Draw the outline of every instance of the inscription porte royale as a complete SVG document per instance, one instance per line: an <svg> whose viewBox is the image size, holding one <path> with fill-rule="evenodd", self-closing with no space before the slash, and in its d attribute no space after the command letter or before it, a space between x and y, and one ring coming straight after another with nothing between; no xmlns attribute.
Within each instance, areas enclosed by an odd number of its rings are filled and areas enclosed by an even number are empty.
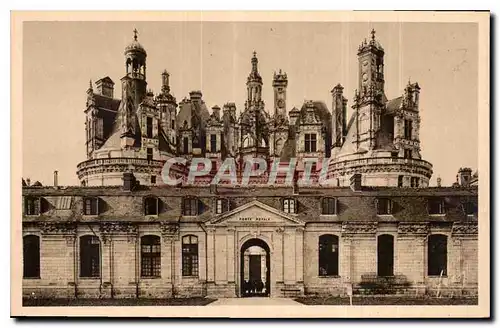
<svg viewBox="0 0 500 328"><path fill-rule="evenodd" d="M267 217L242 217L238 218L238 221L247 221L245 222L252 221L260 221L258 222L267 221L271 221L271 218Z"/></svg>

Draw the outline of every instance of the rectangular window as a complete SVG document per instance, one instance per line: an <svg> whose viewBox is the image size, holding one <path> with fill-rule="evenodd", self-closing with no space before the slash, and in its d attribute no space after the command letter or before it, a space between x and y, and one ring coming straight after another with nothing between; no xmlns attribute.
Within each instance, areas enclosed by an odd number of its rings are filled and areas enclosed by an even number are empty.
<svg viewBox="0 0 500 328"><path fill-rule="evenodd" d="M404 122L404 135L405 139L412 139L412 121L408 119L405 119Z"/></svg>
<svg viewBox="0 0 500 328"><path fill-rule="evenodd" d="M468 215L475 215L473 214L477 213L477 209L476 205L472 202L468 202L464 204L463 205L465 214Z"/></svg>
<svg viewBox="0 0 500 328"><path fill-rule="evenodd" d="M103 119L101 118L100 117L97 121L97 133L96 137L100 139L102 139L104 137L103 126Z"/></svg>
<svg viewBox="0 0 500 328"><path fill-rule="evenodd" d="M84 199L84 215L98 215L99 213L98 205L99 201L100 200L96 197L88 197Z"/></svg>
<svg viewBox="0 0 500 328"><path fill-rule="evenodd" d="M153 119L151 117L147 117L147 126L146 130L147 138L153 138Z"/></svg>
<svg viewBox="0 0 500 328"><path fill-rule="evenodd" d="M148 161L152 161L153 159L153 149L151 148L147 148L147 159Z"/></svg>
<svg viewBox="0 0 500 328"><path fill-rule="evenodd" d="M97 236L84 236L80 238L80 277L100 277L100 242Z"/></svg>
<svg viewBox="0 0 500 328"><path fill-rule="evenodd" d="M37 197L25 197L25 215L38 215L40 214L40 210L41 198Z"/></svg>
<svg viewBox="0 0 500 328"><path fill-rule="evenodd" d="M187 198L183 199L183 215L188 216L194 216L198 215L198 199L196 198Z"/></svg>
<svg viewBox="0 0 500 328"><path fill-rule="evenodd" d="M428 276L447 276L447 235L436 234L428 236Z"/></svg>
<svg viewBox="0 0 500 328"><path fill-rule="evenodd" d="M175 127L175 120L171 120L171 128L174 129Z"/></svg>
<svg viewBox="0 0 500 328"><path fill-rule="evenodd" d="M336 210L336 199L334 198L323 198L322 201L322 214L327 215L334 215L337 213Z"/></svg>
<svg viewBox="0 0 500 328"><path fill-rule="evenodd" d="M159 199L156 197L147 197L144 201L144 209L145 215L158 215L159 211Z"/></svg>
<svg viewBox="0 0 500 328"><path fill-rule="evenodd" d="M323 235L319 237L319 248L318 252L319 258L319 276L338 276L339 270L339 240L337 236L333 235Z"/></svg>
<svg viewBox="0 0 500 328"><path fill-rule="evenodd" d="M405 149L404 152L404 158L411 159L412 157L412 150L408 149Z"/></svg>
<svg viewBox="0 0 500 328"><path fill-rule="evenodd" d="M316 152L316 134L305 134L305 152Z"/></svg>
<svg viewBox="0 0 500 328"><path fill-rule="evenodd" d="M188 137L184 137L183 140L183 152L184 154L188 154L189 152L189 143L188 145L189 140Z"/></svg>
<svg viewBox="0 0 500 328"><path fill-rule="evenodd" d="M40 278L40 238L35 235L28 235L23 237L23 278Z"/></svg>
<svg viewBox="0 0 500 328"><path fill-rule="evenodd" d="M152 175L151 178L151 184L156 184L156 176Z"/></svg>
<svg viewBox="0 0 500 328"><path fill-rule="evenodd" d="M283 211L286 213L292 213L290 214L296 213L296 207L295 200L293 199L284 199L283 204Z"/></svg>
<svg viewBox="0 0 500 328"><path fill-rule="evenodd" d="M393 207L392 200L384 198L379 198L381 199L377 199L376 206L377 204L377 214L380 215L388 215L392 214L393 210Z"/></svg>
<svg viewBox="0 0 500 328"><path fill-rule="evenodd" d="M445 214L444 200L442 199L436 198L432 198L428 200L428 210L429 214Z"/></svg>
<svg viewBox="0 0 500 328"><path fill-rule="evenodd" d="M398 187L403 187L403 182L404 176L400 175L399 177L398 175Z"/></svg>
<svg viewBox="0 0 500 328"><path fill-rule="evenodd" d="M411 187L414 188L418 188L419 186L419 178L417 177L411 177Z"/></svg>
<svg viewBox="0 0 500 328"><path fill-rule="evenodd" d="M210 137L210 152L215 153L217 152L217 135L215 134L211 134Z"/></svg>
<svg viewBox="0 0 500 328"><path fill-rule="evenodd" d="M198 237L191 235L182 237L182 276L198 276Z"/></svg>
<svg viewBox="0 0 500 328"><path fill-rule="evenodd" d="M157 236L150 235L148 236L143 236L141 239L141 277L161 277L161 247L160 238Z"/></svg>

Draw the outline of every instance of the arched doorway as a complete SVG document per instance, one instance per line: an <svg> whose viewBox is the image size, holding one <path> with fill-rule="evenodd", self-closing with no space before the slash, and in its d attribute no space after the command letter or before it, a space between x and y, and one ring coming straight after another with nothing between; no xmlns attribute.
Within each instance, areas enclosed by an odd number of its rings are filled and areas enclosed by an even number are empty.
<svg viewBox="0 0 500 328"><path fill-rule="evenodd" d="M244 243L241 248L240 253L240 294L242 297L263 296L269 296L270 292L270 249L266 242L257 238L252 238Z"/></svg>

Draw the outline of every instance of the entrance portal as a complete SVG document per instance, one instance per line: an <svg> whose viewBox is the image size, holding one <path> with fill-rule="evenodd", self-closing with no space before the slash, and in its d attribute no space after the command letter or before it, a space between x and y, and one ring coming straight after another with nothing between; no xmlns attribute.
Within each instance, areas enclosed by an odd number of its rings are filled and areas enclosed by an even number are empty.
<svg viewBox="0 0 500 328"><path fill-rule="evenodd" d="M242 297L261 296L269 296L270 292L270 250L268 245L262 240L257 238L253 238L245 242L242 246L240 256L241 265L240 268L240 288Z"/></svg>

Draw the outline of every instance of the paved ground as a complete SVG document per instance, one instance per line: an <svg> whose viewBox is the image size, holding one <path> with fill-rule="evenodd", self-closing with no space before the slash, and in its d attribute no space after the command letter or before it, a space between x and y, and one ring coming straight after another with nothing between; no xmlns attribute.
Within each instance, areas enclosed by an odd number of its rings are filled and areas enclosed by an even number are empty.
<svg viewBox="0 0 500 328"><path fill-rule="evenodd" d="M304 305L292 299L286 298L280 298L258 297L248 297L246 298L220 298L213 302L207 305L209 306L226 305L246 306L247 305L271 306L276 305Z"/></svg>

